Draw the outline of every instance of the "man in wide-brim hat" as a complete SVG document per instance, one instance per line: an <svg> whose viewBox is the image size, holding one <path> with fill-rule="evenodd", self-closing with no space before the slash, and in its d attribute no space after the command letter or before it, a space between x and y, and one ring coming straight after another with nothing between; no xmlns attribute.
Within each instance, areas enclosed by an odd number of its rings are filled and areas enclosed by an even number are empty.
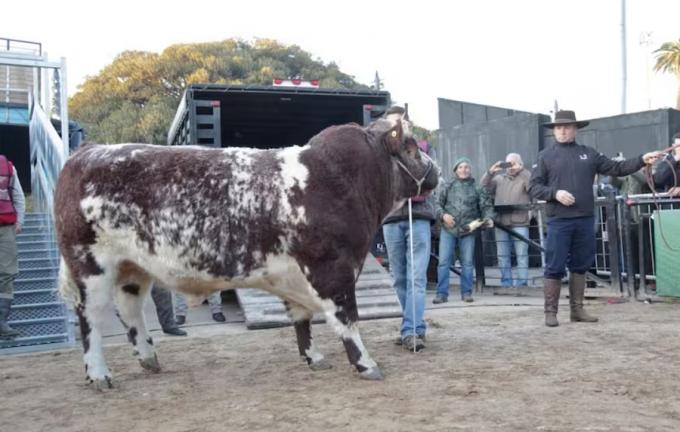
<svg viewBox="0 0 680 432"><path fill-rule="evenodd" d="M659 152L652 152L622 161L613 161L594 149L576 142L577 130L588 125L588 121L578 121L574 112L565 110L556 112L553 122L543 125L553 130L556 144L540 152L530 180L530 193L534 199L547 201L546 210L548 220L547 239L545 249L546 261L544 270L545 324L550 327L558 326L557 315L562 278L566 275L565 266L569 266L570 321L575 322L595 322L599 319L587 314L583 309L586 271L591 267L595 256L594 205L593 185L595 173L618 177L629 175L637 171L645 165L654 163L659 156Z"/></svg>

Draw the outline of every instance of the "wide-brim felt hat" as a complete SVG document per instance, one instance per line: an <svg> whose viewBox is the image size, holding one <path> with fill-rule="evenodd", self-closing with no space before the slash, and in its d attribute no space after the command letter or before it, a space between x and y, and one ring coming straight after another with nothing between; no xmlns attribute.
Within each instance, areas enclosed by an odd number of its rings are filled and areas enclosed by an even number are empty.
<svg viewBox="0 0 680 432"><path fill-rule="evenodd" d="M589 121L580 121L576 120L575 112L570 110L558 110L555 115L554 121L549 123L544 123L543 126L552 129L558 125L575 125L579 129L585 127L589 125Z"/></svg>

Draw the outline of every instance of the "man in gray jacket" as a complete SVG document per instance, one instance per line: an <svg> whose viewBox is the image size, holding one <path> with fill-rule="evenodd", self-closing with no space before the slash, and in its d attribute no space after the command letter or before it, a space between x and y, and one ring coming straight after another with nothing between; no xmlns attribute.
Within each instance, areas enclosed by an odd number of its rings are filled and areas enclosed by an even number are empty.
<svg viewBox="0 0 680 432"><path fill-rule="evenodd" d="M489 168L481 180L481 184L494 199L495 210L497 214L496 221L527 239L529 234L530 213L528 209L512 209L504 210L503 206L528 206L531 202L529 191L530 172L524 168L523 160L518 153L510 153L506 156L505 163L511 165L504 170L502 161L497 162ZM497 254L501 275L501 287L513 287L513 278L511 264L511 249L513 244L517 261L517 277L514 281L514 286L519 287L526 286L528 282L528 243L512 236L503 230L496 228L495 235L497 246Z"/></svg>

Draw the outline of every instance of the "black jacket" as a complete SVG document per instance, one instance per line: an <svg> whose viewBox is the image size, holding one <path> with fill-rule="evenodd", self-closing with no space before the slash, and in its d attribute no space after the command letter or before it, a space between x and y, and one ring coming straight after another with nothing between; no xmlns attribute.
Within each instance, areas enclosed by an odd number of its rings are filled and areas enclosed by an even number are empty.
<svg viewBox="0 0 680 432"><path fill-rule="evenodd" d="M424 219L428 220L433 224L435 220L435 211L434 198L432 194L428 194L425 200L420 202L413 202L412 204L413 220ZM407 220L409 219L408 214L408 202L406 202L400 207L392 212L384 219L383 224L392 223Z"/></svg>
<svg viewBox="0 0 680 432"><path fill-rule="evenodd" d="M644 163L641 156L618 162L612 160L590 147L571 142L566 144L557 143L553 146L544 150L539 153L537 163L530 180L530 194L534 199L547 201L547 207L546 211L549 218L570 218L592 216L594 212L594 205L593 184L596 174L601 174L619 177L631 174L643 167ZM558 190L564 190L574 195L575 203L571 206L565 206L558 202L555 197Z"/></svg>
<svg viewBox="0 0 680 432"><path fill-rule="evenodd" d="M680 162L678 162L669 154L657 164L655 175L653 176L655 185L658 187L667 189L676 186L680 186ZM675 176L673 175L673 171L675 172ZM677 180L678 184L674 184Z"/></svg>

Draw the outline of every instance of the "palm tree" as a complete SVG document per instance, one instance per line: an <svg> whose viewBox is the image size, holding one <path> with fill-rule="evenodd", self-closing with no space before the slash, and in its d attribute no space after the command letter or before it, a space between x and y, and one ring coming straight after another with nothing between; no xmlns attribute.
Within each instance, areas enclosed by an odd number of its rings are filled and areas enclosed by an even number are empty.
<svg viewBox="0 0 680 432"><path fill-rule="evenodd" d="M677 41L665 42L653 53L657 55L654 69L655 71L668 72L674 73L677 77L679 82L678 85L678 91L676 101L676 108L680 110L680 38Z"/></svg>

